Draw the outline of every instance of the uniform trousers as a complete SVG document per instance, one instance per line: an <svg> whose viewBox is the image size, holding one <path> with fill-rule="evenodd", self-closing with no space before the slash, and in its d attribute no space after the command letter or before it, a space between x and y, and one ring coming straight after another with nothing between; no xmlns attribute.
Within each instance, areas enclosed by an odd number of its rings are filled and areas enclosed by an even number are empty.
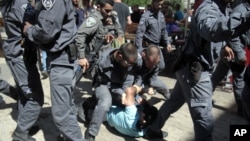
<svg viewBox="0 0 250 141"><path fill-rule="evenodd" d="M238 113L241 114L242 114L242 100L241 100L243 88L245 83L243 79L244 74L245 70L245 65L243 64L239 64L235 62L229 62L224 60L220 60L218 63L216 68L212 75L211 79L212 81L213 86L213 90L215 89L218 84L222 81L227 74L229 70L230 69L231 69L233 76L233 88L235 100L237 104L238 108Z"/></svg>
<svg viewBox="0 0 250 141"><path fill-rule="evenodd" d="M150 128L154 131L159 131L164 125L166 121L172 113L176 112L185 102L187 102L194 126L195 137L195 141L211 141L212 139L213 124L212 107L212 86L208 71L202 71L200 79L196 84L194 81L189 71L188 67L185 66L176 71L176 75L177 81L174 87L173 93L171 93L170 98L164 102L164 104L160 107L159 112L157 118L153 123Z"/></svg>
<svg viewBox="0 0 250 141"><path fill-rule="evenodd" d="M89 125L88 132L93 136L97 136L98 133L100 129L100 127L102 123L106 116L106 115L110 108L112 104L112 99L111 94L109 88L105 85L99 85L95 90L95 95L97 99L97 105L96 105L92 115L92 118Z"/></svg>
<svg viewBox="0 0 250 141"><path fill-rule="evenodd" d="M64 49L63 51L52 53L47 52L48 62L49 68L50 90L51 94L52 110L52 114L55 124L64 136L68 139L74 141L83 141L83 137L79 126L77 120L76 112L75 108L76 109L73 98L73 91L75 84L75 76L78 66L76 61L71 61L69 60L69 56Z"/></svg>
<svg viewBox="0 0 250 141"><path fill-rule="evenodd" d="M249 123L250 125L250 85L249 80L245 80L248 81L249 81L249 82L246 82L244 87L243 90L242 95L243 111L245 117ZM250 66L249 64L245 72L245 77L246 77L250 78Z"/></svg>
<svg viewBox="0 0 250 141"><path fill-rule="evenodd" d="M17 126L16 131L18 132L25 133L27 134L29 129L32 127L37 120L42 108L42 106L44 102L44 97L43 90L38 70L36 66L36 62L37 60L35 59L31 61L28 59L24 59L22 55L19 55L19 56L7 59L6 60L7 63L11 71L13 77L17 86L20 90L22 92L19 96L18 105L18 113ZM27 98L26 96L27 92L32 92L32 98ZM31 54L36 57L36 54Z"/></svg>

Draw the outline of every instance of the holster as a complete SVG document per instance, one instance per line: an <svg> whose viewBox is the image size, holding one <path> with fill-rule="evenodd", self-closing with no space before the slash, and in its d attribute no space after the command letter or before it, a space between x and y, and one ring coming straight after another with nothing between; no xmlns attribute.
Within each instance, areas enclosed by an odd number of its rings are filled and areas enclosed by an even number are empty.
<svg viewBox="0 0 250 141"><path fill-rule="evenodd" d="M182 58L179 59L181 59L180 62L182 63L177 64L176 67L184 66L184 65L188 67L190 73L192 78L193 78L194 82L198 82L200 79L202 73L205 69L205 68L201 62L196 58L194 56L182 54Z"/></svg>
<svg viewBox="0 0 250 141"><path fill-rule="evenodd" d="M189 67L190 73L193 78L194 81L197 82L199 81L201 76L202 72L204 69L202 65L199 61L193 61L195 62L190 62Z"/></svg>
<svg viewBox="0 0 250 141"><path fill-rule="evenodd" d="M75 43L71 43L67 46L69 47L66 49L67 54L68 52L69 60L70 62L74 62L77 58L77 51Z"/></svg>

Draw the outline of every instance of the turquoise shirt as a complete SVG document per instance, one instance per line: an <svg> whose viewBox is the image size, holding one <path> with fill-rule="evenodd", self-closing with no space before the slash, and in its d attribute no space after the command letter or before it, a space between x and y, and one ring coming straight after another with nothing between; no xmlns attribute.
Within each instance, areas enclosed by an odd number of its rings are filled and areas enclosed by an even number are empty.
<svg viewBox="0 0 250 141"><path fill-rule="evenodd" d="M139 115L138 108L134 105L132 106L128 106L124 108L119 107L115 106L112 106L109 111L107 115L107 121L110 126L113 127L119 132L125 135L127 135L133 137L139 137L144 136L146 129L142 130L138 130L136 126L136 124L139 119Z"/></svg>

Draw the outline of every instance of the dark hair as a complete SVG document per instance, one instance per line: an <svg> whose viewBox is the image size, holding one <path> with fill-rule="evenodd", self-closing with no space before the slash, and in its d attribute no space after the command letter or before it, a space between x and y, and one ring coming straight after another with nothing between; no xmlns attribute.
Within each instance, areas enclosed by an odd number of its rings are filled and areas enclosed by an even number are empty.
<svg viewBox="0 0 250 141"><path fill-rule="evenodd" d="M114 5L114 1L112 0L97 0L96 3L97 6L98 4L102 7L106 6L104 5L106 4L110 4L112 7Z"/></svg>
<svg viewBox="0 0 250 141"><path fill-rule="evenodd" d="M143 129L149 127L153 122L156 118L158 113L158 109L149 103L147 102L146 102L142 104L142 111L145 115L144 119L146 122L146 124L142 124L140 121L140 118L137 122L136 125L137 129L140 129L138 130Z"/></svg>
<svg viewBox="0 0 250 141"><path fill-rule="evenodd" d="M131 43L125 43L124 45L123 43L119 49L119 53L121 53L124 59L126 60L130 59L128 60L136 60L138 56L138 51L135 45Z"/></svg>

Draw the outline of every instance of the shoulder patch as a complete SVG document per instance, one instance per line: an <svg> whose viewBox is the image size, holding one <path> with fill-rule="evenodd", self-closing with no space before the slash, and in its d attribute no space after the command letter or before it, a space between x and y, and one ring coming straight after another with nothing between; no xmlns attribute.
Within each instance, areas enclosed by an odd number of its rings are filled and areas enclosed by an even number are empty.
<svg viewBox="0 0 250 141"><path fill-rule="evenodd" d="M27 7L28 4L23 4L21 7L22 10L25 11Z"/></svg>
<svg viewBox="0 0 250 141"><path fill-rule="evenodd" d="M96 24L96 19L92 17L88 17L86 20L86 23L87 27L90 27Z"/></svg>
<svg viewBox="0 0 250 141"><path fill-rule="evenodd" d="M50 10L53 6L56 0L42 0L42 5L43 5L45 9Z"/></svg>

